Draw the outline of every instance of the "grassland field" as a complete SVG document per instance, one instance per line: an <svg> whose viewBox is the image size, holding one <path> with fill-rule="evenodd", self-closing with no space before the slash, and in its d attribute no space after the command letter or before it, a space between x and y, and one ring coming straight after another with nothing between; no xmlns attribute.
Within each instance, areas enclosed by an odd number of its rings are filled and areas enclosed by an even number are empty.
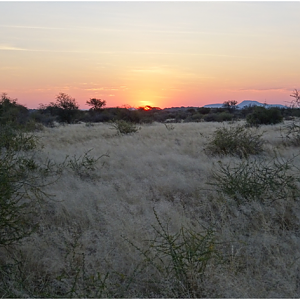
<svg viewBox="0 0 300 300"><path fill-rule="evenodd" d="M118 135L111 125L106 123L78 124L46 128L36 133L41 148L34 154L36 160L42 162L49 159L58 164L67 158L81 161L85 154L98 161L92 161L94 169L86 169L81 165L75 170L66 167L58 179L43 189L49 196L39 207L35 219L39 224L38 230L14 246L13 250L0 249L0 260L15 266L18 261L19 273L1 288L3 297L25 297L126 298L202 298L299 298L300 288L300 208L298 191L300 187L297 172L300 167L300 148L283 143L284 127L288 122L275 125L265 125L253 130L263 135L263 151L246 159L233 155L213 155L206 151L216 129L245 124L241 121L233 124L208 122L172 124L170 128L161 123L139 125L140 130L134 134ZM287 192L286 197L276 198L278 186L267 186L269 199L257 196L252 199L239 195L230 196L210 183L215 182L214 173L220 171L220 165L234 167L245 161L270 162L270 167L277 158L279 162L289 162L291 167L284 176L293 175L293 192ZM188 245L178 246L180 264L175 266L170 246L186 238L182 235L162 248L154 247L154 239L171 237L182 232L182 228L190 228L194 234L211 232L213 237L207 249L214 249L209 257L204 255L198 258L188 253L194 246ZM198 263L202 258L205 263L199 276ZM192 243L199 238L193 235L185 243ZM167 235L158 236L163 227Z"/></svg>

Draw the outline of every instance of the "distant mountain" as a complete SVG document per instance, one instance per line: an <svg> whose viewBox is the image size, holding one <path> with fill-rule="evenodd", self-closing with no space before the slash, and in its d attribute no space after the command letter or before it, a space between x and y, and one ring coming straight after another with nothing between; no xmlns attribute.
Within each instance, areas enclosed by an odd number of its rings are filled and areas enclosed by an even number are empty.
<svg viewBox="0 0 300 300"><path fill-rule="evenodd" d="M275 107L282 108L286 108L286 106L279 104L267 104L261 103L257 101L249 100L245 100L243 101L239 104L236 106L241 109L247 106L265 106L266 108Z"/></svg>
<svg viewBox="0 0 300 300"><path fill-rule="evenodd" d="M251 100L245 100L238 104L237 107L238 109L242 109L247 106L265 106L267 108L273 107L286 108L286 106L279 104L267 104L261 103L257 101ZM209 104L204 106L204 107L211 108L219 108L223 107L223 104Z"/></svg>
<svg viewBox="0 0 300 300"><path fill-rule="evenodd" d="M222 104L209 104L204 106L206 108L220 108L224 105Z"/></svg>
<svg viewBox="0 0 300 300"><path fill-rule="evenodd" d="M241 109L247 106L266 106L266 107L268 106L264 104L257 101L251 100L246 100L242 101L239 105L238 103L237 108L240 108Z"/></svg>

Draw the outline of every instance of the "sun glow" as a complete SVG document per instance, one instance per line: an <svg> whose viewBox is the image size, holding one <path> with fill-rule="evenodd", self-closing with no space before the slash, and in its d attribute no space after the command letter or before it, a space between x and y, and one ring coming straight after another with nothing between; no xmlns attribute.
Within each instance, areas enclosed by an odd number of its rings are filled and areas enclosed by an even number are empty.
<svg viewBox="0 0 300 300"><path fill-rule="evenodd" d="M134 107L142 107L151 106L149 107L159 106L158 103L162 102L160 101L162 97L157 91L150 89L142 89L140 90L134 90L131 96L132 102Z"/></svg>
<svg viewBox="0 0 300 300"><path fill-rule="evenodd" d="M147 111L147 110L151 110L151 106L147 105L142 108Z"/></svg>
<svg viewBox="0 0 300 300"><path fill-rule="evenodd" d="M134 108L149 106L162 108L188 106L203 106L207 104L220 103L232 99L241 102L246 99L275 104L284 104L289 101L289 96L295 88L299 89L300 63L299 41L294 39L297 34L297 20L300 2L249 3L197 1L175 2L137 1L117 3L108 1L86 2L33 2L29 4L0 1L1 18L0 31L0 93L5 92L30 108L37 108L41 102L46 104L54 100L57 93L64 92L75 98L81 109L87 109L86 101L91 98L106 99L108 108L128 104ZM61 12L54 20L51 15L57 11ZM266 26L264 15L268 15L268 25ZM16 23L10 19L12 13L15 17ZM178 20L178 12L181 16L180 24ZM257 14L258 6L262 14ZM241 24L237 29L235 22Z"/></svg>

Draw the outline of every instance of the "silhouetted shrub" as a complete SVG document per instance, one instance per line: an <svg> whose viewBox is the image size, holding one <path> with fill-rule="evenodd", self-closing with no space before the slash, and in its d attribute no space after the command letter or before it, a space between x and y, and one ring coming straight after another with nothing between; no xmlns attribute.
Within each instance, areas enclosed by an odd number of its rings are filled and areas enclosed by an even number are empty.
<svg viewBox="0 0 300 300"><path fill-rule="evenodd" d="M38 110L40 109L36 110L31 113L30 114L30 119L47 127L54 127L54 123L56 119L56 117L48 113L44 113L43 110Z"/></svg>
<svg viewBox="0 0 300 300"><path fill-rule="evenodd" d="M247 114L246 120L248 125L251 126L256 126L264 124L266 125L271 124L276 124L282 122L283 120L280 109L278 108L272 107L274 108L268 108L256 106L253 111L253 112L248 115Z"/></svg>
<svg viewBox="0 0 300 300"><path fill-rule="evenodd" d="M295 117L300 117L300 108L294 108L293 110L292 108L292 112L291 115Z"/></svg>
<svg viewBox="0 0 300 300"><path fill-rule="evenodd" d="M6 93L1 94L0 105L0 124L9 124L14 127L21 127L25 125L28 120L29 116L29 114L28 109L24 106L17 103L17 99L13 99L9 97L8 97Z"/></svg>
<svg viewBox="0 0 300 300"><path fill-rule="evenodd" d="M226 112L222 112L218 114L217 114L216 118L218 122L222 122L229 121L233 120L234 117L233 114Z"/></svg>
<svg viewBox="0 0 300 300"><path fill-rule="evenodd" d="M220 112L216 113L211 113L204 115L203 119L207 122L220 122L229 121L233 120L234 116L234 115L225 111Z"/></svg>
<svg viewBox="0 0 300 300"><path fill-rule="evenodd" d="M64 93L60 93L56 98L56 102L51 102L49 105L40 107L40 111L42 111L42 113L57 117L57 121L70 124L75 122L75 121L78 117L80 113L78 104L77 104L75 99Z"/></svg>
<svg viewBox="0 0 300 300"><path fill-rule="evenodd" d="M202 107L201 107L197 109L199 113L204 115L210 113L210 108Z"/></svg>
<svg viewBox="0 0 300 300"><path fill-rule="evenodd" d="M204 116L204 121L209 122L216 122L218 121L218 117L216 113L210 113Z"/></svg>
<svg viewBox="0 0 300 300"><path fill-rule="evenodd" d="M197 113L191 116L192 121L197 122L199 122L203 120L203 115L199 113Z"/></svg>

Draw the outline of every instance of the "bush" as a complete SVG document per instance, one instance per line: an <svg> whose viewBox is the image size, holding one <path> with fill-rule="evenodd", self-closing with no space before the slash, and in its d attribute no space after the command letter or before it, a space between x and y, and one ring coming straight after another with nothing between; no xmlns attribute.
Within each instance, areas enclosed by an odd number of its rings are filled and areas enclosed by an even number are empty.
<svg viewBox="0 0 300 300"><path fill-rule="evenodd" d="M33 120L38 123L43 125L47 127L54 127L54 123L56 119L57 118L49 113L44 112L43 109L40 109L35 111L30 114L30 119Z"/></svg>
<svg viewBox="0 0 300 300"><path fill-rule="evenodd" d="M218 114L214 113L209 113L204 116L204 121L209 122L218 122Z"/></svg>
<svg viewBox="0 0 300 300"><path fill-rule="evenodd" d="M42 104L39 111L45 114L50 114L51 116L55 116L57 117L59 122L62 122L70 124L70 123L74 123L76 119L79 114L80 113L78 104L77 104L75 99L68 95L64 93L60 93L56 98L56 103L52 102L47 106L43 106Z"/></svg>
<svg viewBox="0 0 300 300"><path fill-rule="evenodd" d="M25 134L15 130L8 126L1 127L0 136L0 226L0 246L8 245L17 241L29 235L38 225L32 222L31 216L34 214L37 203L41 201L45 195L42 190L40 167L28 152L35 149L37 144L36 138L31 134Z"/></svg>
<svg viewBox="0 0 300 300"><path fill-rule="evenodd" d="M253 154L258 154L263 151L263 141L261 138L262 134L255 133L255 132L243 126L239 125L240 126L224 127L220 128L216 130L213 134L213 138L208 144L206 151L208 154L217 155L232 155L237 156L241 158L246 157Z"/></svg>
<svg viewBox="0 0 300 300"><path fill-rule="evenodd" d="M217 113L217 118L216 118L218 122L232 121L234 117L233 114L226 112L222 112L218 114Z"/></svg>
<svg viewBox="0 0 300 300"><path fill-rule="evenodd" d="M28 120L28 109L24 106L21 105L17 103L17 99L12 99L6 95L4 92L1 96L0 103L0 124L4 125L7 124L16 128L25 125Z"/></svg>
<svg viewBox="0 0 300 300"><path fill-rule="evenodd" d="M165 295L169 298L199 298L203 297L203 289L202 282L204 278L206 269L209 263L214 259L218 258L219 255L216 249L216 244L214 234L212 230L206 229L200 232L192 228L182 226L179 232L173 234L169 230L168 225L164 226L158 216L154 209L154 213L158 224L158 227L152 226L156 235L154 239L149 241L151 246L146 250L142 250L130 242L139 252L144 258L144 268L147 268L148 272L152 270L153 274L148 284L151 283L160 289L160 294L164 295L169 288L171 283L171 294Z"/></svg>
<svg viewBox="0 0 300 300"><path fill-rule="evenodd" d="M287 146L291 145L294 146L300 146L300 125L295 123L296 122L292 122L291 124L285 126L286 133L285 136L282 136L284 144Z"/></svg>
<svg viewBox="0 0 300 300"><path fill-rule="evenodd" d="M84 178L90 178L92 175L91 171L95 171L96 169L96 164L99 159L105 156L108 157L107 153L96 158L93 157L89 155L92 149L91 149L79 157L78 158L75 154L72 159L67 156L65 162L66 166L70 168L76 175L83 179Z"/></svg>
<svg viewBox="0 0 300 300"><path fill-rule="evenodd" d="M111 123L113 127L112 129L116 129L118 134L121 135L125 135L137 132L139 129L136 125L130 122L129 122L122 120L118 120L112 123Z"/></svg>
<svg viewBox="0 0 300 300"><path fill-rule="evenodd" d="M201 122L203 119L203 115L199 113L197 113L191 116L192 121L197 122Z"/></svg>
<svg viewBox="0 0 300 300"><path fill-rule="evenodd" d="M267 125L272 124L282 123L283 119L280 109L278 108L272 107L274 108L268 108L256 106L253 111L253 112L247 115L246 120L248 125L251 126L258 126L263 124Z"/></svg>
<svg viewBox="0 0 300 300"><path fill-rule="evenodd" d="M24 132L19 130L17 130L8 125L4 125L0 127L0 151L4 151L4 149L7 151L15 152L24 151L34 150L37 146L37 140L35 136L33 134Z"/></svg>
<svg viewBox="0 0 300 300"><path fill-rule="evenodd" d="M198 108L197 110L199 113L204 115L210 113L210 108L202 107Z"/></svg>
<svg viewBox="0 0 300 300"><path fill-rule="evenodd" d="M286 161L277 157L276 157L269 161L256 159L252 160L244 160L233 166L219 162L219 168L212 173L212 180L209 184L214 186L217 192L222 193L237 201L240 204L246 201L272 202L279 199L286 200L290 198L294 199L300 195L297 184L299 181L299 170L292 165L292 160Z"/></svg>

